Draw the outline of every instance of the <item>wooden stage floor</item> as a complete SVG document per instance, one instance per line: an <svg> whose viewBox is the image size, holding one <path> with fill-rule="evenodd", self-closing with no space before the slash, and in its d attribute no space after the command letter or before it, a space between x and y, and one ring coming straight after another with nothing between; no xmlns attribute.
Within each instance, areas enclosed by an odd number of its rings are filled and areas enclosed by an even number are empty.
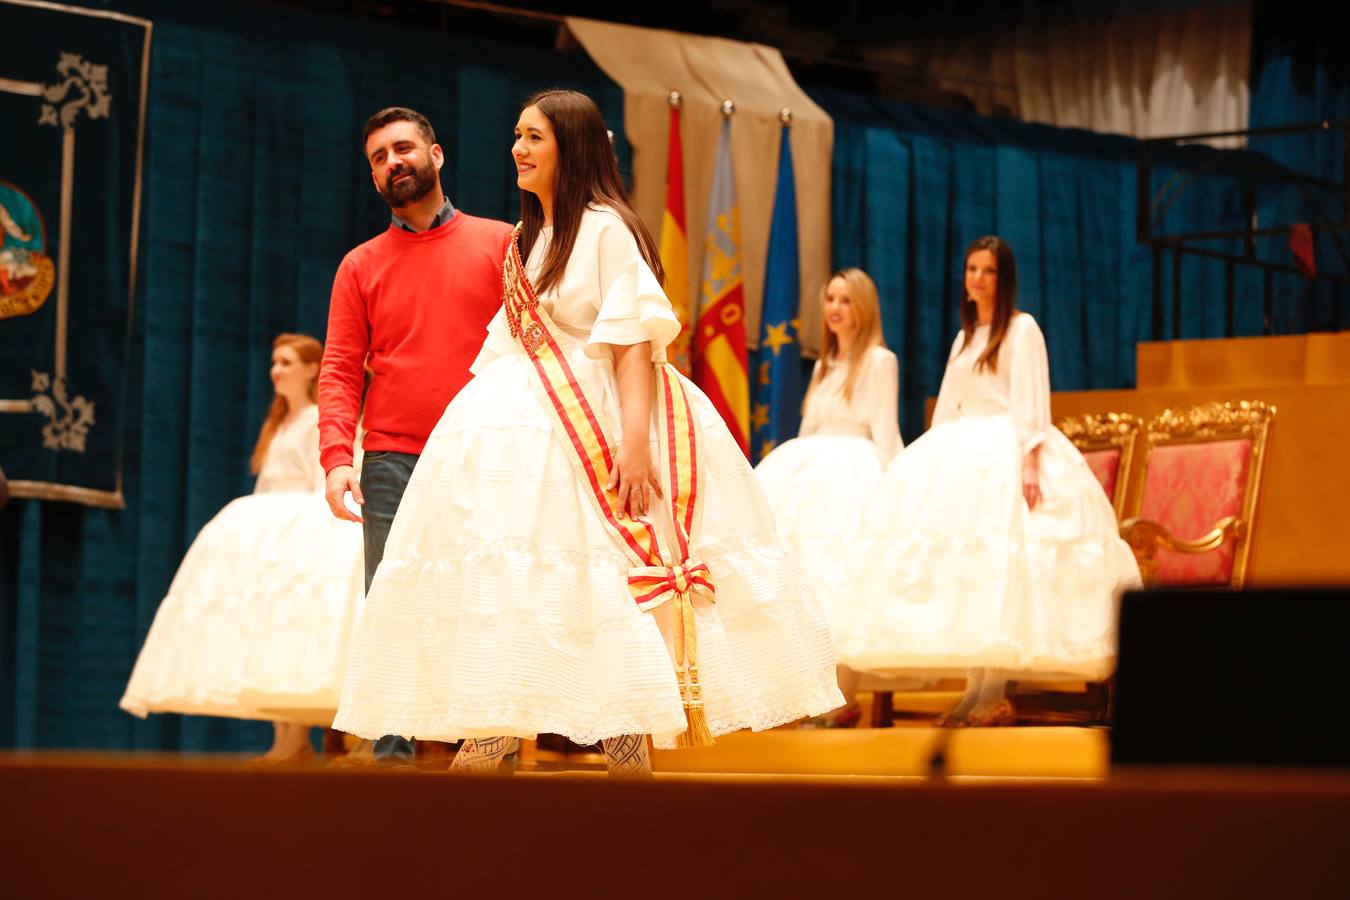
<svg viewBox="0 0 1350 900"><path fill-rule="evenodd" d="M957 729L936 729L929 727L899 727L882 729L775 730L758 734L743 732L719 738L714 747L704 750L656 751L653 765L662 772L705 773L766 773L801 776L929 776L936 767L949 776L1024 778L1102 778L1108 773L1109 739L1105 729L1069 727L1036 727Z"/></svg>
<svg viewBox="0 0 1350 900"><path fill-rule="evenodd" d="M996 729L954 733L944 755L946 776L933 777L930 764L937 733L922 728L852 732L778 732L722 738L712 750L657 755L658 778L646 783L611 782L596 771L565 772L542 760L512 777L463 778L428 769L250 769L238 757L132 754L9 753L0 757L0 897L348 897L389 895L542 898L621 896L638 898L975 896L1055 898L1346 897L1350 889L1350 771L1159 770L1107 771L1103 733L1079 729Z"/></svg>

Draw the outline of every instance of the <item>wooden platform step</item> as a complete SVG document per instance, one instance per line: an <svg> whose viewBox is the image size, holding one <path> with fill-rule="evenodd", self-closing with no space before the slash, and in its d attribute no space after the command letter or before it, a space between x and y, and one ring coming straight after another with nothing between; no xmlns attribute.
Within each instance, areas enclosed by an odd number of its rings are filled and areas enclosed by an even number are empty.
<svg viewBox="0 0 1350 900"><path fill-rule="evenodd" d="M1074 727L1037 727L950 729L915 727L882 729L776 730L758 733L743 732L721 737L711 749L654 752L653 767L660 772L816 775L919 776L930 774L938 754L947 775L1028 778L1104 778L1108 771L1109 737L1106 730Z"/></svg>

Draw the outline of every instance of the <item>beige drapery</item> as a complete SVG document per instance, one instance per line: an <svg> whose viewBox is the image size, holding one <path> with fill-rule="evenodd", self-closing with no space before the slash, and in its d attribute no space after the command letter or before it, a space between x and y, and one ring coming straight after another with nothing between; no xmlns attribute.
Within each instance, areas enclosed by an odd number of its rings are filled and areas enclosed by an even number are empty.
<svg viewBox="0 0 1350 900"><path fill-rule="evenodd" d="M984 34L938 42L898 44L873 56L921 63L943 88L968 96L982 114L1010 113L1024 120L1144 138L1247 129L1252 13L1249 3L1228 3L1153 13L1127 14L1105 19L1040 26L1021 26L1001 34Z"/></svg>
<svg viewBox="0 0 1350 900"><path fill-rule="evenodd" d="M723 101L730 98L736 107L730 130L737 202L740 210L747 335L752 348L758 341L763 284L781 138L780 110L786 106L793 114L791 138L798 209L801 291L802 343L811 353L818 349L820 321L818 293L830 270L830 169L833 133L832 119L797 86L778 50L762 45L568 17L565 24L597 65L625 91L625 132L633 148L634 204L638 214L659 242L665 200L669 123L668 96L673 89L683 96L681 119L689 256L690 309L696 309L700 290L706 221Z"/></svg>

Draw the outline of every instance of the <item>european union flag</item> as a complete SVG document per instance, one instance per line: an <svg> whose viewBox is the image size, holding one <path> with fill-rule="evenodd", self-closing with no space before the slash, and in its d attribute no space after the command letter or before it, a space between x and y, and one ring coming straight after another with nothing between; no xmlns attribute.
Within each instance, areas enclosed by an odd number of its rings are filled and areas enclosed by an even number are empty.
<svg viewBox="0 0 1350 900"><path fill-rule="evenodd" d="M753 377L751 424L754 462L758 462L779 443L796 436L800 424L801 382L801 360L799 339L799 268L798 229L793 166L790 143L790 123L782 127L780 160L767 257L760 335Z"/></svg>

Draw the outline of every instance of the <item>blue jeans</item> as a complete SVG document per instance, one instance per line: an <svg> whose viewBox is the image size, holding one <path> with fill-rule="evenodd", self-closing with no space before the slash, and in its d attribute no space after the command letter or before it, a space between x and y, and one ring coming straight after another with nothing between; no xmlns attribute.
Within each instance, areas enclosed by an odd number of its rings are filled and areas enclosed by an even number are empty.
<svg viewBox="0 0 1350 900"><path fill-rule="evenodd" d="M365 501L362 508L364 548L365 586L368 593L382 557L390 529L405 489L418 459L418 455L391 451L373 451L365 455L360 476L360 486ZM386 735L376 742L374 752L377 760L396 761L412 760L413 750L412 743L399 735Z"/></svg>

